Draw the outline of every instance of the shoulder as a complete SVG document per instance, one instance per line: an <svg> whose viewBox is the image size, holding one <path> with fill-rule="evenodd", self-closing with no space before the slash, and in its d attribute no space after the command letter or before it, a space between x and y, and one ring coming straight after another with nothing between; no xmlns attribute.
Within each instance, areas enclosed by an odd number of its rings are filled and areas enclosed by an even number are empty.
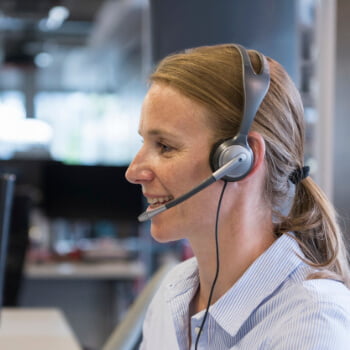
<svg viewBox="0 0 350 350"><path fill-rule="evenodd" d="M294 294L295 302L299 304L299 308L318 310L320 313L327 310L333 309L342 312L350 318L350 290L342 283L338 281L330 279L309 279L311 280L306 280L301 283L297 283L290 287L288 294Z"/></svg>
<svg viewBox="0 0 350 350"><path fill-rule="evenodd" d="M281 293L283 300L281 311L283 315L277 319L279 320L277 327L279 330L272 339L273 344L272 349L294 349L298 348L311 349L338 349L336 350L348 349L350 341L350 291L341 283L333 280L321 279L305 280L304 282L291 285Z"/></svg>
<svg viewBox="0 0 350 350"><path fill-rule="evenodd" d="M192 279L197 277L198 275L198 268L197 261L195 257L194 257L179 263L173 267L165 277L163 283L163 285L170 284L168 283L177 284L187 280L192 280Z"/></svg>
<svg viewBox="0 0 350 350"><path fill-rule="evenodd" d="M305 280L302 285L310 299L320 302L329 302L349 307L350 291L343 283L332 279L313 279Z"/></svg>
<svg viewBox="0 0 350 350"><path fill-rule="evenodd" d="M308 318L315 317L325 318L325 315L337 317L343 315L345 320L350 321L350 290L341 282L329 279L313 279L309 280L306 280L300 283L293 283L286 288L281 293L281 297L283 301L282 305L290 309L290 314L295 315L294 317L304 317L308 315Z"/></svg>
<svg viewBox="0 0 350 350"><path fill-rule="evenodd" d="M178 294L189 288L192 288L198 281L198 267L196 258L192 258L179 263L169 270L169 271L163 279L151 303L150 308L154 305L160 305L164 303L171 298L174 294Z"/></svg>
<svg viewBox="0 0 350 350"><path fill-rule="evenodd" d="M198 268L197 267L197 260L192 258L176 265L172 268L163 279L150 304L147 310L143 326L143 340L141 349L159 349L164 348L164 344L177 344L176 335L173 319L174 313L171 307L172 301L185 290L191 286L195 286ZM178 302L174 304L178 307Z"/></svg>

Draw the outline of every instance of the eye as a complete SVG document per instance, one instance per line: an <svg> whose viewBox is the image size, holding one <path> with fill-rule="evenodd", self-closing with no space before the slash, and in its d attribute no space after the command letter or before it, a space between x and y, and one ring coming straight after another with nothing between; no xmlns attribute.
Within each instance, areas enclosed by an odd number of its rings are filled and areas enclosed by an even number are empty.
<svg viewBox="0 0 350 350"><path fill-rule="evenodd" d="M159 142L161 141L157 142L157 146L161 153L167 153L172 151L173 149L172 147L168 145L163 142Z"/></svg>

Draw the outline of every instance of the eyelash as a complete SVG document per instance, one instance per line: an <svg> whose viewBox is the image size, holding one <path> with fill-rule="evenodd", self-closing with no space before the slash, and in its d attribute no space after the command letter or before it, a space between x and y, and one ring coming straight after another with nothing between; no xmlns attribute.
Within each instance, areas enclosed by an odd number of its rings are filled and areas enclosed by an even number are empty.
<svg viewBox="0 0 350 350"><path fill-rule="evenodd" d="M155 141L156 148L159 149L161 154L166 153L168 153L174 150L174 148L166 144L161 140L159 141ZM144 144L144 140L142 138L141 140L141 144Z"/></svg>
<svg viewBox="0 0 350 350"><path fill-rule="evenodd" d="M167 153L172 151L173 149L173 148L167 145L162 142L161 143L160 141L156 143L157 147L159 148L161 153Z"/></svg>

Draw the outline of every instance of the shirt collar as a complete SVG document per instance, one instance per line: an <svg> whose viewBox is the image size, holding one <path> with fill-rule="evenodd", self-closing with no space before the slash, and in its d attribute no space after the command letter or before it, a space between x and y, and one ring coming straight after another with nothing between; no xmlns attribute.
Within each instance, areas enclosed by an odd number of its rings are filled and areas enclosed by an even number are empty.
<svg viewBox="0 0 350 350"><path fill-rule="evenodd" d="M210 314L225 331L234 336L242 325L263 300L274 292L299 265L303 263L301 258L303 254L297 242L286 233L278 239L259 257L254 262L246 271L243 275L224 296L219 299L209 310Z"/></svg>
<svg viewBox="0 0 350 350"><path fill-rule="evenodd" d="M195 257L187 260L180 264L174 273L169 275L170 280L165 279L166 292L165 297L168 302L172 301L175 298L180 297L188 293L194 294L199 284L199 280L197 259Z"/></svg>
<svg viewBox="0 0 350 350"><path fill-rule="evenodd" d="M210 307L209 312L210 316L219 324L222 329L232 336L234 336L243 324L257 307L283 283L303 262L300 258L304 256L297 242L288 234L284 234L273 243L262 255L258 257L237 282L214 304ZM193 258L182 263L176 271L171 277L170 281L165 281L165 298L172 310L172 314L175 322L183 325L178 330L178 339L183 338L183 333L186 328L186 323L188 319L188 311L189 303L192 299L197 289L199 282L197 259ZM203 317L204 310L192 317Z"/></svg>

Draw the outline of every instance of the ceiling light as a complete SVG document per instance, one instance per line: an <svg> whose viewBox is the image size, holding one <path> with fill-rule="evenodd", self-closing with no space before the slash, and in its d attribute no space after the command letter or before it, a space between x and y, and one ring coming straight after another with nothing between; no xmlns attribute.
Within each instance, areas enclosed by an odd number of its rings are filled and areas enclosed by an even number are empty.
<svg viewBox="0 0 350 350"><path fill-rule="evenodd" d="M55 30L62 26L63 22L68 18L70 13L68 9L69 8L67 8L63 6L56 6L52 8L51 8L48 15L48 18L41 21L39 25L41 30Z"/></svg>
<svg viewBox="0 0 350 350"><path fill-rule="evenodd" d="M45 68L49 66L52 63L53 59L51 55L51 54L45 52L41 52L35 56L34 61L37 67L41 68Z"/></svg>

